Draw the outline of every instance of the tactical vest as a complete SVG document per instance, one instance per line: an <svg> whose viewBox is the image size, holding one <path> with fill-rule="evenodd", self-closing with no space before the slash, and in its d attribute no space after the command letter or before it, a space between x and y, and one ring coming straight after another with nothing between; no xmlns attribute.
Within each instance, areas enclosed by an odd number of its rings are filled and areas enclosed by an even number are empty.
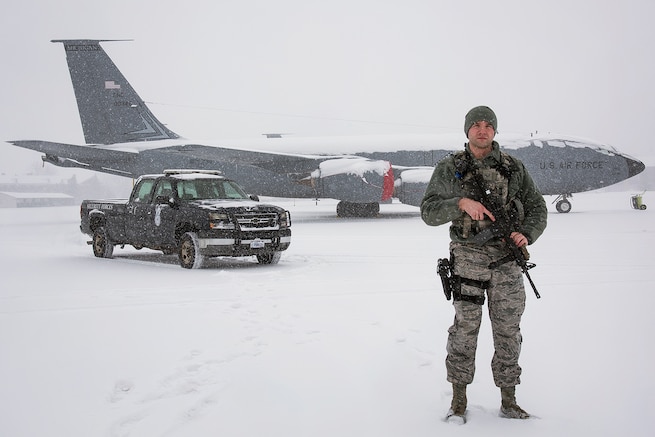
<svg viewBox="0 0 655 437"><path fill-rule="evenodd" d="M478 186L472 181L474 174L479 173L485 182L486 187L492 192L491 194L501 200L506 209L514 208L521 223L524 219L523 206L517 198L509 198L509 181L516 167L511 157L500 150L501 161L489 167L483 166L471 156L470 152L465 150L453 154L457 180L459 180L463 196L481 202L482 195ZM484 220L474 220L465 212L460 218L453 220L453 225L464 239L468 238L471 233L475 234L491 226L492 222L486 216Z"/></svg>

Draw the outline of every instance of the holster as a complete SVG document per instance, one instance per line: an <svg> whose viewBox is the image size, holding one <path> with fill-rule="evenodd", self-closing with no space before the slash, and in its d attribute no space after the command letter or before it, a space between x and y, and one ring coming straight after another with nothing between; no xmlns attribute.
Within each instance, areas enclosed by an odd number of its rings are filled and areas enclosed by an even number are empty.
<svg viewBox="0 0 655 437"><path fill-rule="evenodd" d="M453 266L454 262L452 255L450 259L442 258L438 260L437 267L437 271L441 279L444 292L447 300L453 299L455 301L468 301L482 306L486 300L484 294L477 296L461 294L461 285L463 284L485 290L489 288L489 281L483 281L466 278L454 274Z"/></svg>
<svg viewBox="0 0 655 437"><path fill-rule="evenodd" d="M453 292L453 280L452 267L449 260L450 259L442 258L438 259L437 268L437 272L441 278L443 290L447 300L451 299Z"/></svg>

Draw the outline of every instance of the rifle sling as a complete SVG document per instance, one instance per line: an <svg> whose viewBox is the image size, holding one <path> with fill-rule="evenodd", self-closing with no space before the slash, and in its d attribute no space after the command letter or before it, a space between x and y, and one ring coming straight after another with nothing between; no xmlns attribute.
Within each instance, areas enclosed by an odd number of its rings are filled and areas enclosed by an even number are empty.
<svg viewBox="0 0 655 437"><path fill-rule="evenodd" d="M494 232L492 228L488 228L479 232L469 239L474 244L478 246L481 246L487 242L495 237Z"/></svg>
<svg viewBox="0 0 655 437"><path fill-rule="evenodd" d="M491 262L488 266L489 269L494 269L506 263L514 260L514 256L511 254L509 254L493 262Z"/></svg>

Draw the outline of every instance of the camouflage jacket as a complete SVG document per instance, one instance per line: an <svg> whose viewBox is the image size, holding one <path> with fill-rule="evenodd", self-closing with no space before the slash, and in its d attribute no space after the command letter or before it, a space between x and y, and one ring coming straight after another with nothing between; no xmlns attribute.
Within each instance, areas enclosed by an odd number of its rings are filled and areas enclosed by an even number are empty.
<svg viewBox="0 0 655 437"><path fill-rule="evenodd" d="M445 157L436 166L421 203L421 216L424 222L431 226L436 226L451 222L450 232L451 240L459 242L466 242L468 238L462 233L461 222L469 216L458 207L458 201L463 197L471 197L467 193L457 169L457 162L465 152L456 152ZM518 202L522 207L522 222L516 230L526 236L530 245L543 233L547 223L547 210L544 198L538 190L523 164L520 160L500 151L498 143L494 141L492 152L480 161L472 158L478 168L496 168L508 163L511 170L507 183L507 202ZM470 152L468 143L465 149Z"/></svg>

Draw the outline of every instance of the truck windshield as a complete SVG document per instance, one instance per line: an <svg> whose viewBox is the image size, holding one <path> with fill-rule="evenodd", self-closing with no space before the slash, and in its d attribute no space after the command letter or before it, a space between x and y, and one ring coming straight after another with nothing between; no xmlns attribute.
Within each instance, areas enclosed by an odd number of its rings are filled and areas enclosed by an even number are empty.
<svg viewBox="0 0 655 437"><path fill-rule="evenodd" d="M247 199L248 195L235 183L229 180L217 179L196 179L192 180L181 180L177 182L177 193L179 198L185 200L212 199Z"/></svg>

